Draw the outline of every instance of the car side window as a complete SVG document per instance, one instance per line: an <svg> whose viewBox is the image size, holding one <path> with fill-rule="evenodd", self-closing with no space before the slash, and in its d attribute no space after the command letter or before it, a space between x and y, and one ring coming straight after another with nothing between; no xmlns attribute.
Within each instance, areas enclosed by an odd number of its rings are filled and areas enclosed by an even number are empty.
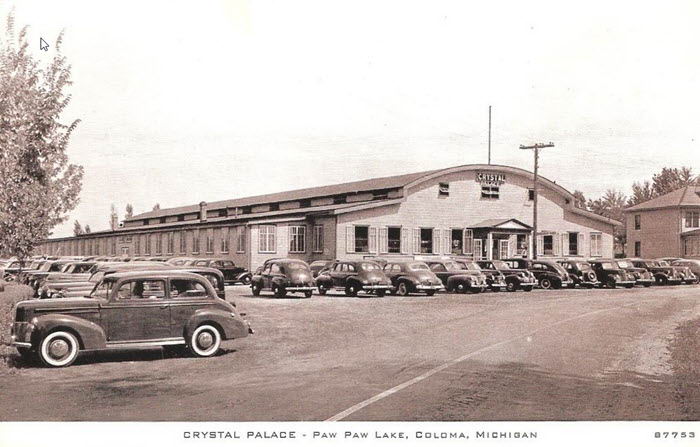
<svg viewBox="0 0 700 447"><path fill-rule="evenodd" d="M347 264L347 270L350 272L354 272L356 271L355 266L351 264Z"/></svg>
<svg viewBox="0 0 700 447"><path fill-rule="evenodd" d="M170 298L203 298L208 296L206 288L203 284L196 280L184 279L172 279L170 282Z"/></svg>
<svg viewBox="0 0 700 447"><path fill-rule="evenodd" d="M271 274L278 274L282 273L281 270L280 266L277 264L272 264L270 271Z"/></svg>
<svg viewBox="0 0 700 447"><path fill-rule="evenodd" d="M212 267L223 267L223 263L220 261L216 261L211 264Z"/></svg>
<svg viewBox="0 0 700 447"><path fill-rule="evenodd" d="M220 283L219 279L216 275L212 274L204 274L203 276L208 280L215 289L219 289L219 283Z"/></svg>
<svg viewBox="0 0 700 447"><path fill-rule="evenodd" d="M117 292L117 298L120 300L145 299L157 299L165 297L165 282L162 280L135 280L133 281L127 281L120 286Z"/></svg>
<svg viewBox="0 0 700 447"><path fill-rule="evenodd" d="M446 269L442 264L437 263L430 265L430 267L431 271L436 272L445 272L446 270Z"/></svg>
<svg viewBox="0 0 700 447"><path fill-rule="evenodd" d="M223 267L233 267L236 265L231 261L219 261L220 265Z"/></svg>
<svg viewBox="0 0 700 447"><path fill-rule="evenodd" d="M198 266L206 266L207 262L208 261L198 261L193 265Z"/></svg>

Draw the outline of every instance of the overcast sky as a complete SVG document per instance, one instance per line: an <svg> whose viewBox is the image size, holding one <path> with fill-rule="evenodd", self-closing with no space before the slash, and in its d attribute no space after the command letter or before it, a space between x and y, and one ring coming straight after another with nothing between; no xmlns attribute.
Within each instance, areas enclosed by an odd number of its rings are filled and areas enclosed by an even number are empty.
<svg viewBox="0 0 700 447"><path fill-rule="evenodd" d="M81 202L53 235L70 236L74 219L96 230L107 229L110 204L117 204L121 219L129 201L138 213L150 210L155 203L169 207L487 161L488 105L493 105L492 162L532 169L532 152L517 149L520 144L553 141L557 147L542 151L541 173L572 191L578 188L592 198L613 187L629 194L633 181L649 178L663 166L690 166L700 174L699 128L700 84L700 1L621 2L503 1L416 2L344 1L121 1L117 2L25 0L15 5L17 25L27 24L38 57L49 60L58 31L66 29L63 50L73 67L72 103L63 120L82 119L69 147L70 160L86 167ZM47 53L38 50L40 36L52 45ZM0 1L0 10L5 16L14 2Z"/></svg>

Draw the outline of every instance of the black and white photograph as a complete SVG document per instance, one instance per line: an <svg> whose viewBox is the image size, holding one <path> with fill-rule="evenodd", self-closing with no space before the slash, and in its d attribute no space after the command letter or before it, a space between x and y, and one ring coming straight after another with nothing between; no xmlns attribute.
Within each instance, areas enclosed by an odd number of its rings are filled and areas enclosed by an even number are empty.
<svg viewBox="0 0 700 447"><path fill-rule="evenodd" d="M355 446L573 445L698 446L700 437L700 3L693 1L415 1L257 0L166 1L0 0L0 446L156 445Z"/></svg>

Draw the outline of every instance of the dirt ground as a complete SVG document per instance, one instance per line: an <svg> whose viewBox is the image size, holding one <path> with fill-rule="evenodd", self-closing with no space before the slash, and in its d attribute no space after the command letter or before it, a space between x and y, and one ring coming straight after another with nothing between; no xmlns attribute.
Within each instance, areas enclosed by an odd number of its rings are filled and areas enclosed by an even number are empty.
<svg viewBox="0 0 700 447"><path fill-rule="evenodd" d="M164 356L161 350L121 351L83 354L73 367L55 370L28 364L11 374L0 375L0 420L213 420L228 421L259 420L325 420L331 418L353 420L699 420L698 391L700 287L682 286L660 288L620 290L567 290L468 295L441 294L431 297L346 298L339 295L304 299L279 299L251 296L248 288L229 288L228 293L256 330L256 335L226 343L221 354L209 359Z"/></svg>

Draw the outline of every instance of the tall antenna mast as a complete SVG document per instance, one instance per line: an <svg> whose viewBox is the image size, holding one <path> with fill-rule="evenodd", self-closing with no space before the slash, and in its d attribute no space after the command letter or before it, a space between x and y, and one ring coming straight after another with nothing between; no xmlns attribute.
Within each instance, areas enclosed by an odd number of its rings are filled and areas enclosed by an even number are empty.
<svg viewBox="0 0 700 447"><path fill-rule="evenodd" d="M491 162L491 105L489 105L489 114L488 135L488 163L490 166Z"/></svg>

